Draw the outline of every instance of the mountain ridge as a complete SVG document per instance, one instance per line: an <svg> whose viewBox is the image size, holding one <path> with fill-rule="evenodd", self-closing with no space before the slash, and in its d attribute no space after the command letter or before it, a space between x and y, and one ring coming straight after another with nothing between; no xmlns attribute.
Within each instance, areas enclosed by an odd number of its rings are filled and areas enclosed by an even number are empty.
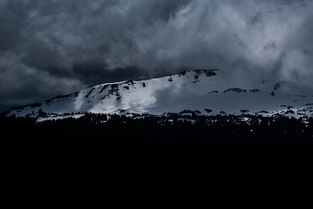
<svg viewBox="0 0 313 209"><path fill-rule="evenodd" d="M313 103L313 97L304 95L298 96L285 91L281 82L277 82L272 84L263 82L250 84L239 83L235 83L227 78L218 69L196 69L192 70L187 70L180 73L162 77L145 80L132 80L100 84L74 93L53 98L40 103L12 108L5 114L20 117L30 116L35 117L42 112L58 115L69 113L96 113L107 114L134 113L146 113L159 115L168 112L178 113L187 110L198 110L203 114L207 114L206 109L212 110L212 114L218 114L221 112L228 114L242 114L243 110L254 114L263 112L270 116L274 114L285 114L296 117L307 116L312 116L313 106L305 106Z"/></svg>

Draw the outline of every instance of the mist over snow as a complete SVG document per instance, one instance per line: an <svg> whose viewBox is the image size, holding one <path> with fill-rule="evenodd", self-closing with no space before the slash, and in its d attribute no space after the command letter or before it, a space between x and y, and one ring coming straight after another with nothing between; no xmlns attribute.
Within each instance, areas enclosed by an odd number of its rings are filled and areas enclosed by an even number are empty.
<svg viewBox="0 0 313 209"><path fill-rule="evenodd" d="M230 77L236 83L252 83L263 80L289 82L292 87L302 92L311 91L313 87L313 0L150 0L0 0L0 1L0 105L25 104L40 101L57 95L71 93L101 83L113 81L150 78L161 75L176 73L182 69L205 68L219 68L224 77Z"/></svg>
<svg viewBox="0 0 313 209"><path fill-rule="evenodd" d="M108 83L94 86L69 95L59 96L40 103L14 108L6 113L8 115L14 115L20 117L34 117L53 118L62 116L77 115L83 115L87 113L112 114L124 115L143 114L163 115L165 113L171 113L190 114L192 110L197 114L217 115L221 114L242 115L243 113L252 115L273 116L281 115L298 118L303 117L308 118L313 116L313 94L307 95L301 95L295 94L283 88L286 84L280 83L261 82L255 83L234 83L231 77L221 76L219 71L207 70L194 70L192 71L187 71L174 75L153 79L137 81L132 80L113 83Z"/></svg>

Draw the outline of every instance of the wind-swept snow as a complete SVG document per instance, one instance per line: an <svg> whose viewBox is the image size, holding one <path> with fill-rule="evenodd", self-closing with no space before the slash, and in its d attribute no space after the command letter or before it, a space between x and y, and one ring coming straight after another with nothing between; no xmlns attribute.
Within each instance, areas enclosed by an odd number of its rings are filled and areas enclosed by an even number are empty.
<svg viewBox="0 0 313 209"><path fill-rule="evenodd" d="M39 104L27 106L10 110L8 114L22 117L25 116L36 116L42 112L60 115L67 113L82 113L86 112L111 114L130 113L139 113L162 114L166 112L180 113L184 110L198 110L203 114L209 114L211 115L220 114L221 111L227 114L261 114L269 116L276 114L283 114L296 117L307 116L313 116L313 95L294 95L282 88L282 84L278 83L262 82L251 84L243 84L233 83L231 79L224 76L221 72L212 70L191 70L183 73L165 77L141 81L126 81L114 83L108 83L92 87L70 95L58 97Z"/></svg>

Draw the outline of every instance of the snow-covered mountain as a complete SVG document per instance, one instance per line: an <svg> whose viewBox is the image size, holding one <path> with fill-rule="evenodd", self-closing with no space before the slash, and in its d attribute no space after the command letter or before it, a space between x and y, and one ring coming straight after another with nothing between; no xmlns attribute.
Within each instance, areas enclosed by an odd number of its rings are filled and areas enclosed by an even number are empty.
<svg viewBox="0 0 313 209"><path fill-rule="evenodd" d="M272 82L265 81L246 83L234 82L221 72L216 70L190 70L182 73L164 77L147 80L137 81L125 81L113 83L107 83L95 86L69 95L57 97L41 103L11 109L8 114L20 117L27 116L36 116L42 112L49 113L53 115L61 115L67 113L75 113L78 115L85 112L111 114L139 113L162 114L166 112L178 113L187 110L197 110L201 114L240 114L245 113L256 114L262 114L268 116L275 114L282 114L299 117L304 116L313 116L313 95L299 95L291 93L282 82Z"/></svg>

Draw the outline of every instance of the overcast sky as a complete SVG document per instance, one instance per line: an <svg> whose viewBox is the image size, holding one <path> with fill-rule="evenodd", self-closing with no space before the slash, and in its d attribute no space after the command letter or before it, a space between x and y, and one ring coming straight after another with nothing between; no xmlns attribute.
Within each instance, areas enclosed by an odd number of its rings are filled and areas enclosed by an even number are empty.
<svg viewBox="0 0 313 209"><path fill-rule="evenodd" d="M57 95L70 93L97 84L110 81L145 78L179 71L183 68L218 68L231 75L246 75L244 79L261 78L287 80L304 86L313 87L313 0L0 0L0 105L17 105L37 102Z"/></svg>

